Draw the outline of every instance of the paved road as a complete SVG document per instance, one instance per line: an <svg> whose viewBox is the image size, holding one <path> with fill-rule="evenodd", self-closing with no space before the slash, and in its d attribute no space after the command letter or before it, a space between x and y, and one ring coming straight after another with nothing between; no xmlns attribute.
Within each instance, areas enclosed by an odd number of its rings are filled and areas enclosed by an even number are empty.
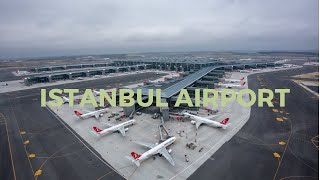
<svg viewBox="0 0 320 180"><path fill-rule="evenodd" d="M45 108L40 108L40 89L27 90L0 94L0 160L1 164L0 171L0 179L34 179L34 174L39 173L38 179L96 179L100 178L105 179L124 179L111 169L107 163L99 159L99 154L95 151L77 135L74 135L72 130L70 131L67 126L58 119ZM154 73L139 74L107 79L62 85L51 87L47 87L47 89L56 88L106 88L107 85L115 86L121 84L126 84L130 82L142 82L147 77L150 79L158 79L162 74L157 75Z"/></svg>
<svg viewBox="0 0 320 180"><path fill-rule="evenodd" d="M272 89L279 88L287 88L291 89L291 93L286 97L286 107L281 109L277 103L274 108L265 107L260 109L256 104L252 108L250 119L246 124L230 141L226 143L189 178L190 180L203 179L228 179L232 180L237 179L285 179L289 177L293 179L306 179L319 176L319 160L319 150L312 141L319 133L319 120L318 116L319 112L319 100L309 92L289 80L290 76L304 73L318 71L317 67L309 67L307 68L252 75L249 76L249 88L255 91L259 88L268 88ZM278 153L280 157L276 158L273 153ZM276 118L282 118L284 121L277 121ZM281 146L278 142L285 142ZM277 112L271 110L275 108Z"/></svg>

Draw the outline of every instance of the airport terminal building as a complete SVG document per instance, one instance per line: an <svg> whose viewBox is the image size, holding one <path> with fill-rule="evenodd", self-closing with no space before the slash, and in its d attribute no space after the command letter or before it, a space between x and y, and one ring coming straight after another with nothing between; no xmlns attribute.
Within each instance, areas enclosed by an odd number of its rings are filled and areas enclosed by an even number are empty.
<svg viewBox="0 0 320 180"><path fill-rule="evenodd" d="M168 71L173 71L182 72L187 75L199 71L201 72L192 75L200 78L196 78L199 84L204 82L198 81L200 79L208 81L209 80L213 80L215 79L208 76L213 76L218 75L216 71L227 71L247 69L254 68L263 68L269 66L275 66L275 64L271 62L264 63L260 62L242 63L235 64L227 63L221 61L215 60L194 59L188 60L183 60L179 59L175 60L147 60L143 59L139 60L134 60L116 60L111 63L87 64L78 64L70 65L52 66L33 68L29 70L32 74L31 76L25 78L23 82L27 85L31 85L37 83L52 82L60 80L65 80L78 78L85 77L89 77L97 75L106 75L111 73L126 72L143 70L150 69L154 69Z"/></svg>

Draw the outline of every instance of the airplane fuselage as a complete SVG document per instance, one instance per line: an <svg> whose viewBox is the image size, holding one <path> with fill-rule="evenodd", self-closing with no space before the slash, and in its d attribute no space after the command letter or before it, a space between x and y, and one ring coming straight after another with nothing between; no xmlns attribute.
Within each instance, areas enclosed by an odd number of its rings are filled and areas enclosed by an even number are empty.
<svg viewBox="0 0 320 180"><path fill-rule="evenodd" d="M168 139L163 142L152 148L146 152L144 153L138 158L137 159L142 162L143 161L149 158L154 155L158 154L160 150L160 149L165 148L174 143L176 139L176 137L172 137Z"/></svg>
<svg viewBox="0 0 320 180"><path fill-rule="evenodd" d="M242 87L242 85L234 84L218 84L219 86L227 88L238 88Z"/></svg>
<svg viewBox="0 0 320 180"><path fill-rule="evenodd" d="M84 118L96 117L96 118L100 116L100 114L106 113L107 111L107 109L102 109L95 111L84 114L83 114L79 117Z"/></svg>
<svg viewBox="0 0 320 180"><path fill-rule="evenodd" d="M227 125L224 125L218 122L211 120L199 117L191 117L194 121L198 121L209 126L215 127L222 128Z"/></svg>
<svg viewBox="0 0 320 180"><path fill-rule="evenodd" d="M118 131L121 127L125 127L133 125L135 122L135 120L130 120L125 122L124 122L120 124L113 126L109 128L105 129L98 133L101 137L102 136ZM127 129L129 128L125 129L125 131L129 130Z"/></svg>
<svg viewBox="0 0 320 180"><path fill-rule="evenodd" d="M205 124L212 127L221 128L226 129L227 127L227 125L226 124L222 124L221 122L214 121L209 119L194 115L187 113L183 113L187 116L190 116L188 117L194 120L190 122L193 124L195 124L197 129L198 129L198 128L201 124Z"/></svg>

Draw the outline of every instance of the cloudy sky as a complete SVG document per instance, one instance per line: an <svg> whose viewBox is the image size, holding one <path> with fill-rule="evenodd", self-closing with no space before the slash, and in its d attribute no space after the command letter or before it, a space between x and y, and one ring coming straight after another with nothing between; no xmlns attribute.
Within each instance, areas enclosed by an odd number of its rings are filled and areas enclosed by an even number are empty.
<svg viewBox="0 0 320 180"><path fill-rule="evenodd" d="M318 0L202 0L198 1L194 0L78 0L74 1L62 0L0 0L0 56L37 56L83 54L99 54L137 52L178 51L259 50L309 50L318 49L319 27L318 13L319 9Z"/></svg>

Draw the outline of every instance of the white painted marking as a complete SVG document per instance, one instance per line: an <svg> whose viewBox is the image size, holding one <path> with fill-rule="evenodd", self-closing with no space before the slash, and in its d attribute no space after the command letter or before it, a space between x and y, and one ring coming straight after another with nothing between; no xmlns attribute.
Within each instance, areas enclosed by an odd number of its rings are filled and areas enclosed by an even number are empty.
<svg viewBox="0 0 320 180"><path fill-rule="evenodd" d="M118 171L108 164L103 160L94 152L82 141L81 140L68 126L67 127L65 123L61 121L59 117L57 117L53 111L52 113L52 110L46 106L46 107L50 113L56 117L59 121L59 122L65 126L65 128L67 128L80 142L94 155L103 163L113 170L113 171L118 173L121 176L126 179L123 175L118 172Z"/></svg>

